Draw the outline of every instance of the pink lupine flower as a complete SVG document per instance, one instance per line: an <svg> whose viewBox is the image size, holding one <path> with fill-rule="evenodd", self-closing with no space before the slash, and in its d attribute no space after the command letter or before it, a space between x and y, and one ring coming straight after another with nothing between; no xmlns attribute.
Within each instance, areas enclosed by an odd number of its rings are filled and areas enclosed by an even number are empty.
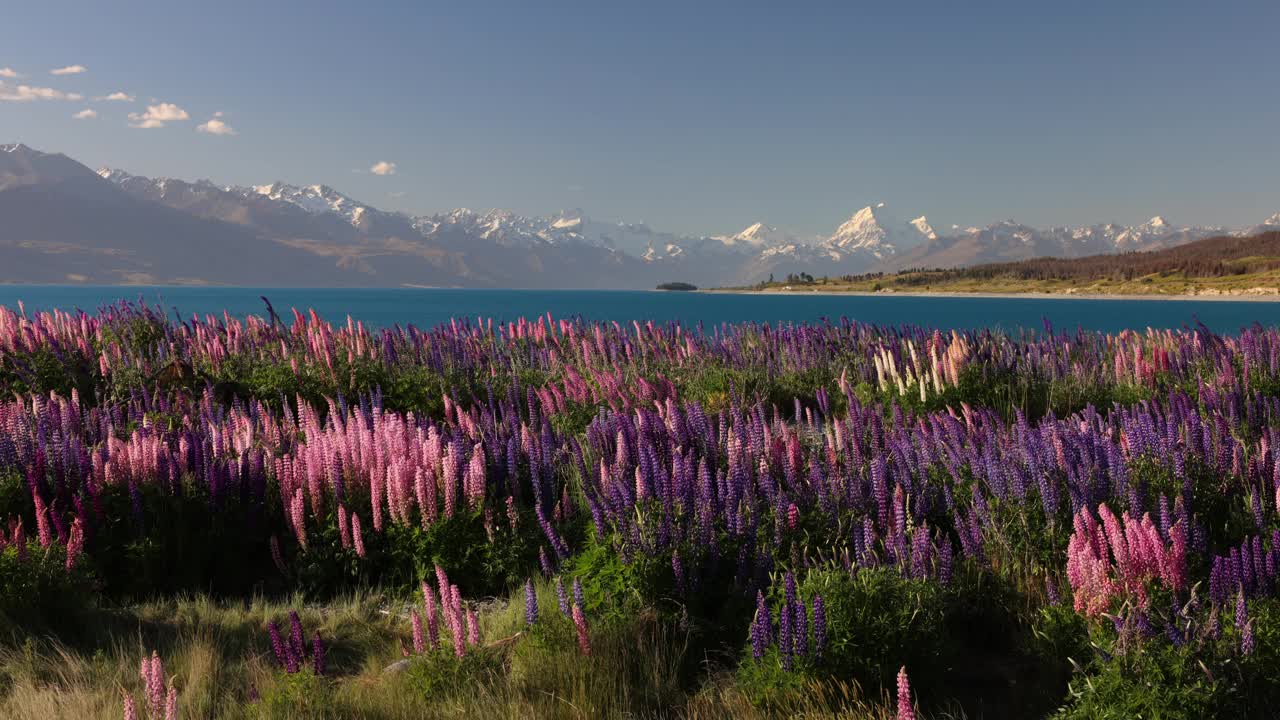
<svg viewBox="0 0 1280 720"><path fill-rule="evenodd" d="M344 505L340 503L337 510L341 545L344 550L352 546L351 535L350 522L347 511Z"/></svg>
<svg viewBox="0 0 1280 720"><path fill-rule="evenodd" d="M78 516L73 522L66 548L65 569L69 572L73 569L83 548L84 536L82 522Z"/></svg>
<svg viewBox="0 0 1280 720"><path fill-rule="evenodd" d="M136 704L134 698L127 692L122 690L123 702L123 716L124 720L138 720Z"/></svg>
<svg viewBox="0 0 1280 720"><path fill-rule="evenodd" d="M352 538L357 556L362 559L366 557L366 552L359 514L353 512L351 516L351 528Z"/></svg>
<svg viewBox="0 0 1280 720"><path fill-rule="evenodd" d="M307 536L305 522L305 503L302 490L299 487L295 494L290 506L294 530L298 541L304 552L308 550Z"/></svg>
<svg viewBox="0 0 1280 720"><path fill-rule="evenodd" d="M897 720L915 720L915 712L912 699L909 681L905 666L902 666L897 676Z"/></svg>
<svg viewBox="0 0 1280 720"><path fill-rule="evenodd" d="M591 648L587 623L580 604L575 602L572 608L572 617L575 627L580 650L583 655L591 655Z"/></svg>
<svg viewBox="0 0 1280 720"><path fill-rule="evenodd" d="M178 720L178 693L174 683L174 678L169 679L165 704L165 711L164 716L165 720Z"/></svg>
<svg viewBox="0 0 1280 720"><path fill-rule="evenodd" d="M468 645L475 646L480 644L481 640L481 636L478 617L474 609L469 608L466 612L467 638Z"/></svg>
<svg viewBox="0 0 1280 720"><path fill-rule="evenodd" d="M53 533L49 522L47 508L43 500L38 492L33 492L33 496L39 543L44 548L50 547L53 543Z"/></svg>
<svg viewBox="0 0 1280 720"><path fill-rule="evenodd" d="M416 654L423 654L426 650L426 643L425 639L422 619L416 609L410 610L410 616L412 628L413 649Z"/></svg>

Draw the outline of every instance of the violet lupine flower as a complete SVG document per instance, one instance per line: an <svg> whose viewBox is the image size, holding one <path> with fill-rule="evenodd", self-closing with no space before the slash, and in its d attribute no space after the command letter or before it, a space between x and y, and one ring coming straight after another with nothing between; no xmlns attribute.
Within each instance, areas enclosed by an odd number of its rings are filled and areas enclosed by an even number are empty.
<svg viewBox="0 0 1280 720"><path fill-rule="evenodd" d="M912 699L908 675L904 666L902 666L897 676L897 720L915 720L916 717Z"/></svg>
<svg viewBox="0 0 1280 720"><path fill-rule="evenodd" d="M677 594L681 596L685 595L686 591L685 571L678 552L673 549L671 562L674 576Z"/></svg>
<svg viewBox="0 0 1280 720"><path fill-rule="evenodd" d="M575 626L579 648L582 654L587 656L591 655L591 648L586 619L580 604L575 603L572 608L572 618Z"/></svg>
<svg viewBox="0 0 1280 720"><path fill-rule="evenodd" d="M757 608L755 617L751 626L750 638L752 647L753 658L757 661L762 659L768 645L771 641L772 627L772 620L769 608L761 591L757 591Z"/></svg>
<svg viewBox="0 0 1280 720"><path fill-rule="evenodd" d="M778 641L781 663L784 669L790 671L793 667L793 659L794 637L793 624L794 616L788 604L784 603L783 607L779 611L779 618Z"/></svg>
<svg viewBox="0 0 1280 720"><path fill-rule="evenodd" d="M814 643L814 658L816 662L821 663L826 649L827 639L827 632L824 601L821 595L815 593L812 603L813 607Z"/></svg>
<svg viewBox="0 0 1280 720"><path fill-rule="evenodd" d="M585 608L585 593L581 582L579 578L575 578L573 584L573 598L574 604Z"/></svg>
<svg viewBox="0 0 1280 720"><path fill-rule="evenodd" d="M555 581L557 598L559 609L562 614L566 617L570 617L571 613L565 588L561 577L557 576Z"/></svg>
<svg viewBox="0 0 1280 720"><path fill-rule="evenodd" d="M536 592L532 579L531 578L526 581L525 592L525 617L527 626L531 626L536 623L538 615L538 606Z"/></svg>

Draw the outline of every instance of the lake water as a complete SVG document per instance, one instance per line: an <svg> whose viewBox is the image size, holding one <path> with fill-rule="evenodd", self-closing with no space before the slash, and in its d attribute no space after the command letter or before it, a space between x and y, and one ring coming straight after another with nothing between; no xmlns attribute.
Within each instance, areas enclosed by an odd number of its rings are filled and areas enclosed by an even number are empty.
<svg viewBox="0 0 1280 720"><path fill-rule="evenodd" d="M1041 328L1046 318L1058 329L1082 328L1115 332L1127 328L1175 328L1200 322L1218 332L1234 332L1251 324L1280 325L1280 302L919 297L887 296L751 295L621 291L579 291L420 289L336 289L73 286L0 285L0 304L13 307L22 299L28 310L54 308L91 310L120 299L145 302L184 315L229 312L236 315L265 313L260 296L267 296L282 316L289 318L289 308L314 309L325 319L343 323L348 315L371 326L405 325L430 326L456 318L491 318L504 320L550 314L556 318L581 317L600 320L672 320L708 326L747 321L778 323L847 318L880 324L917 324L940 328L1015 327Z"/></svg>

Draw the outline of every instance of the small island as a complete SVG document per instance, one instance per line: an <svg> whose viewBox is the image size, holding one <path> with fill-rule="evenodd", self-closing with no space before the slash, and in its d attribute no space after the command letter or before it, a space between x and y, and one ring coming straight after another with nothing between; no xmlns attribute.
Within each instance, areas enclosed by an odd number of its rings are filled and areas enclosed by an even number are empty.
<svg viewBox="0 0 1280 720"><path fill-rule="evenodd" d="M679 291L686 292L698 290L697 286L689 283L681 282L666 282L656 286L656 290L671 291Z"/></svg>

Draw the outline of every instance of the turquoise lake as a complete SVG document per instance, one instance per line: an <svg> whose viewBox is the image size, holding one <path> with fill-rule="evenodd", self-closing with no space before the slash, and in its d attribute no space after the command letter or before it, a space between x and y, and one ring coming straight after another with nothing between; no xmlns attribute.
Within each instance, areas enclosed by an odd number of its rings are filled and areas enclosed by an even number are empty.
<svg viewBox="0 0 1280 720"><path fill-rule="evenodd" d="M343 323L348 315L371 326L408 325L427 327L456 318L508 320L550 314L555 318L581 317L594 320L677 320L687 325L711 326L748 321L776 323L848 319L879 324L915 324L941 328L1042 328L1046 319L1057 329L1081 328L1114 332L1124 329L1176 328L1200 322L1217 332L1234 332L1251 324L1280 325L1280 302L1248 301L1136 300L890 296L748 295L633 291L408 289L340 289L70 286L0 285L0 304L15 306L20 299L29 311L50 308L95 310L99 306L121 300L139 301L187 316L227 311L235 315L266 313L260 296L268 297L281 315L289 318L289 308L313 309L327 320Z"/></svg>

